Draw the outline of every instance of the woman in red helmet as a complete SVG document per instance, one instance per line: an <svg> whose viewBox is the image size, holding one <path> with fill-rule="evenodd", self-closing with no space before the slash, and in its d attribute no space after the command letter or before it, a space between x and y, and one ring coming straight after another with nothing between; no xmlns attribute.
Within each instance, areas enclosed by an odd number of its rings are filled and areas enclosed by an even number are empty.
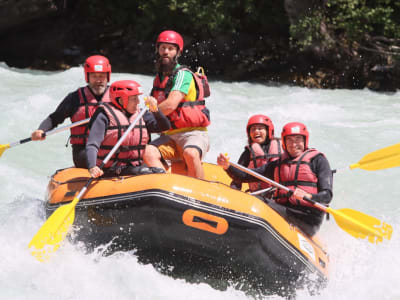
<svg viewBox="0 0 400 300"><path fill-rule="evenodd" d="M333 194L332 191L332 173L329 163L324 154L313 148L309 148L309 132L304 124L297 122L287 123L283 128L281 136L284 153L278 160L275 160L253 170L258 173L290 188L294 193L290 194L280 189L277 190L274 196L275 203L269 204L272 206L291 222L295 224L307 234L312 235L317 232L323 220L325 213L315 208L308 202L302 199L306 196L317 202L327 205L331 202ZM222 154L219 154L217 161L235 181L246 182L254 181L254 177L233 167L229 166L229 159Z"/></svg>
<svg viewBox="0 0 400 300"><path fill-rule="evenodd" d="M171 122L171 129L163 134L161 137L154 141L146 148L145 161L149 166L164 168L165 160L184 160L187 167L188 175L201 179L204 178L204 172L201 161L202 159L209 150L209 139L207 128L210 123L209 111L205 105L204 97L207 96L203 85L193 73L188 68L178 64L178 57L182 54L183 48L183 40L180 34L174 31L168 30L162 32L158 37L156 43L156 51L157 59L156 64L157 74L153 84L153 88L151 92L151 98L156 99L159 104L159 109L168 117Z"/></svg>
<svg viewBox="0 0 400 300"><path fill-rule="evenodd" d="M278 159L282 154L283 150L279 139L274 137L274 126L270 118L264 115L258 114L250 117L247 124L246 129L248 140L248 144L238 160L238 164L242 165L251 169L259 167L267 163ZM269 188L271 185L267 183L258 181L249 182L249 187L252 192L263 189ZM240 190L242 185L241 182L232 181L231 187Z"/></svg>
<svg viewBox="0 0 400 300"><path fill-rule="evenodd" d="M84 75L85 79L88 84L67 95L54 112L49 115L31 135L32 140L44 140L44 132L48 131L63 123L66 118L70 118L72 122L80 121L88 118L92 116L98 105L110 101L107 83L110 81L111 71L111 65L106 57L98 55L94 55L87 58L84 64ZM70 143L72 144L73 156L73 162L76 167L87 168L86 159L85 147L88 135L88 126L85 124L71 129Z"/></svg>
<svg viewBox="0 0 400 300"><path fill-rule="evenodd" d="M142 167L144 150L150 139L150 134L167 130L171 127L168 119L162 112L158 110L157 102L149 98L145 101L151 112L146 112L122 143L120 147L104 167L104 171L98 167L124 133L131 123L139 113L139 95L142 95L141 86L136 82L132 80L121 80L113 83L110 88L111 103L104 103L97 108L90 122L90 132L86 146L87 162L88 168L92 177L96 178L106 173L107 176L122 175L133 175L164 172L162 169Z"/></svg>

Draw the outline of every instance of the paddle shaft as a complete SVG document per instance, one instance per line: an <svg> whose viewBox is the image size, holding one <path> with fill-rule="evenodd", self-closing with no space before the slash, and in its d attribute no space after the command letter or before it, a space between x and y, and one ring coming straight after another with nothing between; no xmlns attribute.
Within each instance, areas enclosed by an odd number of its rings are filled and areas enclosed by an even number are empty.
<svg viewBox="0 0 400 300"><path fill-rule="evenodd" d="M260 174L255 172L252 170L238 164L231 162L229 162L229 164L238 169L253 176L262 181L267 182L276 187L284 190L290 194L293 194L294 191L285 186L278 183ZM303 199L314 205L317 208L325 212L327 212L327 207L326 207L307 197L303 197Z"/></svg>
<svg viewBox="0 0 400 300"><path fill-rule="evenodd" d="M253 195L257 195L262 194L267 192L271 192L274 188L272 187L270 187L265 189L254 191L256 192L252 192L249 194Z"/></svg>
<svg viewBox="0 0 400 300"><path fill-rule="evenodd" d="M357 238L368 238L368 242L375 243L381 242L383 238L390 240L393 229L390 225L383 222L375 218L351 209L346 209L336 210L325 206L306 197L302 198L309 202L316 208L335 217L336 222L344 231ZM267 182L276 187L284 190L290 193L294 192L287 187L280 184L249 169L237 164L229 162L229 164L255 177L260 180Z"/></svg>
<svg viewBox="0 0 400 300"><path fill-rule="evenodd" d="M54 129L47 132L43 133L42 137L48 136L53 134L61 132L71 128L85 124L89 122L90 120L90 118L89 118L79 121L63 126ZM32 141L31 137L29 137L16 142L10 143L10 148L18 145L26 143Z"/></svg>
<svg viewBox="0 0 400 300"><path fill-rule="evenodd" d="M103 168L106 163L107 165L107 163L118 149L119 147L126 138L127 136L136 125L139 120L143 117L148 108L146 106L133 121L125 132L105 158L99 167L101 169ZM94 179L93 177L88 180L88 181L77 196L72 203L76 202L75 204L79 201L86 191L88 187Z"/></svg>

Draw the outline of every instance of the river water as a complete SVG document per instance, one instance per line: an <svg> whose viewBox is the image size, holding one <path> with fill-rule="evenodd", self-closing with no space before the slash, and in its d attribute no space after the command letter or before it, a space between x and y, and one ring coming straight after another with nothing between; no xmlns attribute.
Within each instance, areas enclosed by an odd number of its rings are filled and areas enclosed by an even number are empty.
<svg viewBox="0 0 400 300"><path fill-rule="evenodd" d="M228 152L232 160L237 160L246 142L245 128L249 115L261 113L268 115L274 122L277 136L286 122L303 121L310 130L310 145L325 153L333 169L340 169L335 175L333 209L351 208L368 214L391 224L394 230L392 240L377 245L371 244L364 240L357 240L340 229L333 219L325 223L320 231L330 256L330 277L327 287L312 297L307 291L298 290L298 299L400 299L400 289L396 286L400 281L400 241L398 232L400 211L400 190L397 186L400 175L400 167L377 171L349 170L347 166L360 160L365 154L399 142L400 110L399 94L380 94L365 90L320 90L283 86L267 86L243 82L237 83L211 82L212 95L207 103L211 111L212 123L209 128L211 148L204 161L215 163L218 152ZM231 287L224 291L215 290L206 284L194 284L162 275L151 266L139 264L136 256L130 253L120 253L106 257L101 256L101 249L88 255L67 242L48 263L39 263L29 253L27 245L44 221L43 198L49 177L55 170L72 165L71 148L65 146L68 136L67 131L49 137L43 142L32 142L6 150L0 158L0 188L1 192L0 211L0 299L188 299L252 299L248 295ZM62 72L45 72L10 68L0 62L0 144L7 144L27 137L49 113L53 111L66 94L83 85L83 68L75 68ZM112 74L112 80L132 79L141 83L145 91L151 91L152 77L133 74ZM261 296L265 299L281 299L278 295Z"/></svg>

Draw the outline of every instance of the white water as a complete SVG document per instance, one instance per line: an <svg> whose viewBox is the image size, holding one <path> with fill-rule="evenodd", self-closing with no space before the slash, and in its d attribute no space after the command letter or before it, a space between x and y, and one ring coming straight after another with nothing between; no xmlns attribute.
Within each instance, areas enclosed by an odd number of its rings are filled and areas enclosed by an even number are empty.
<svg viewBox="0 0 400 300"><path fill-rule="evenodd" d="M188 299L250 299L245 294L232 288L225 291L217 291L205 284L191 284L162 275L150 265L140 265L133 254L123 253L103 258L100 253L85 254L76 247L66 243L48 263L39 263L28 252L27 245L44 221L42 202L49 176L57 169L72 165L71 148L64 147L68 136L67 131L47 138L46 142L32 142L6 150L0 158L0 188L1 192L0 209L0 299ZM399 142L399 93L392 95L379 94L368 91L334 90L314 90L290 87L269 87L247 83L231 83L211 82L212 94L209 104L213 122L209 129L212 147L205 160L214 163L218 152L228 152L233 160L237 160L246 141L245 128L249 116L258 113L267 114L274 122L277 136L285 123L292 121L303 121L311 131L310 144L326 154L333 168L342 169L361 159L365 154ZM398 179L400 175L400 167L381 171L343 170L335 175L333 208L338 209L348 207L371 215L392 225L394 229L392 241L375 245L363 240L357 240L340 229L333 219L323 225L321 233L330 255L330 279L327 287L317 296L311 296L305 291L298 291L298 299L400 299L400 289L396 286L400 281L400 243L398 231L400 213ZM7 144L27 137L49 113L53 111L66 94L83 85L83 69L73 68L64 72L42 72L9 68L4 64L0 64L0 144ZM152 77L130 74L112 74L112 80L133 79L141 83L146 91L151 91ZM273 296L267 299L281 299L277 296Z"/></svg>

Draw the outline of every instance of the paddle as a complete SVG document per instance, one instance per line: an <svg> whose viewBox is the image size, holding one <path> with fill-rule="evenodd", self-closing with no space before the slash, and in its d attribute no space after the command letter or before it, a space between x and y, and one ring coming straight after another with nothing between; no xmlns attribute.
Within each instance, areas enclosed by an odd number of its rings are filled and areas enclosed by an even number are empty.
<svg viewBox="0 0 400 300"><path fill-rule="evenodd" d="M44 133L43 137L51 135L60 132L64 131L71 128L85 124L89 122L90 118L88 118L83 120L59 127ZM6 149L8 149L18 145L26 143L32 141L31 137L28 138L24 139L23 139L19 141L8 144L1 144L0 147L0 157Z"/></svg>
<svg viewBox="0 0 400 300"><path fill-rule="evenodd" d="M336 222L344 231L357 238L368 238L369 243L375 243L382 242L383 238L390 240L393 229L390 225L379 220L373 217L352 209L347 208L336 210L329 207L325 206L306 197L303 198L310 203L316 208L330 214L334 217ZM229 164L255 177L276 187L284 190L289 193L293 193L293 191L287 187L280 184L249 169L235 163L229 162Z"/></svg>
<svg viewBox="0 0 400 300"><path fill-rule="evenodd" d="M377 150L366 155L357 163L349 165L350 169L360 168L365 170L372 171L400 166L400 144L396 144L394 145Z"/></svg>
<svg viewBox="0 0 400 300"><path fill-rule="evenodd" d="M87 189L94 179L92 176L71 203L59 207L47 220L42 226L30 242L28 246L31 250L31 254L36 257L40 261L44 261L48 259L51 253L55 252L59 248L60 244L65 238L69 228L73 224L75 216L75 207L85 193ZM101 170L116 151L127 136L147 110L149 108L145 107L134 120L103 161L99 167Z"/></svg>

